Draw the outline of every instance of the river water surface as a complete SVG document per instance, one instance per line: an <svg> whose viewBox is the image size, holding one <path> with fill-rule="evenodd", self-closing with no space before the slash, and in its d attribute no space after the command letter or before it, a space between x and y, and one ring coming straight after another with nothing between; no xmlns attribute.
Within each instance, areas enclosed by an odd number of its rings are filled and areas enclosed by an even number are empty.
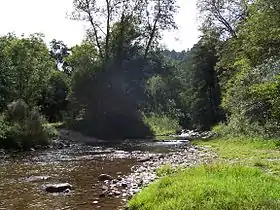
<svg viewBox="0 0 280 210"><path fill-rule="evenodd" d="M28 209L32 210L43 209L51 210L54 209L98 209L109 210L118 209L121 202L121 198L109 197L100 198L99 196L102 190L102 183L98 182L97 178L100 174L105 173L117 178L117 174L126 174L130 173L130 168L137 163L136 157L141 155L143 151L134 152L140 148L135 146L122 148L121 147L97 146L88 146L76 145L69 148L58 150L51 150L37 151L21 154L11 155L2 155L0 162L0 209L23 210ZM73 187L71 192L67 194L52 194L46 193L43 189L43 185L50 183L70 183ZM169 149L156 145L153 152L165 152ZM37 176L46 176L46 180L32 180ZM93 202L98 200L97 204Z"/></svg>

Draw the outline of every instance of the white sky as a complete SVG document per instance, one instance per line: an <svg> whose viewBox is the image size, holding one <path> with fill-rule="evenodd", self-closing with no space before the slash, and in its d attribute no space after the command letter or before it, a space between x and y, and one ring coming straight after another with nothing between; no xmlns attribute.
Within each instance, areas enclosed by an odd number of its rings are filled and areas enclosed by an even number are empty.
<svg viewBox="0 0 280 210"><path fill-rule="evenodd" d="M0 0L0 35L4 35L10 32L14 32L18 35L24 34L28 35L32 33L40 32L45 34L47 43L48 42L53 39L61 40L70 46L80 43L84 36L84 27L81 22L70 20L66 15L67 12L71 12L72 8L72 0ZM197 42L199 34L197 28L196 0L178 0L180 7L179 13L176 17L176 22L179 28L177 31L165 33L163 42L170 50L174 49L177 51L186 50L191 47Z"/></svg>

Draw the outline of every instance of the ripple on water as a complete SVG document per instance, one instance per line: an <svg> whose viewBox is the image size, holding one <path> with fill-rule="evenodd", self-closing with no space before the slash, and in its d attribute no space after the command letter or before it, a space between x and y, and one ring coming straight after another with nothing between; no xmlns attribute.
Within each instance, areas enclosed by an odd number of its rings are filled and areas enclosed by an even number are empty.
<svg viewBox="0 0 280 210"><path fill-rule="evenodd" d="M75 148L57 151L47 151L35 152L22 155L16 155L4 163L4 161L0 162L4 167L0 167L0 181L1 199L0 208L15 209L92 209L96 206L92 202L98 199L100 208L106 210L116 209L120 203L120 199L116 198L98 198L101 191L101 183L97 182L97 177L102 173L107 173L117 177L116 173L120 171L124 173L129 173L131 165L135 164L136 160L117 158L106 158L106 155L110 156L109 153L112 153L112 149L105 149L90 147L85 147L85 150ZM42 189L42 185L49 183L60 183L63 182L68 182L73 185L73 189L71 193L67 195L63 194L51 194L45 193ZM40 180L38 176L49 176L50 178ZM33 181L31 177L38 180Z"/></svg>
<svg viewBox="0 0 280 210"><path fill-rule="evenodd" d="M107 210L117 209L121 201L121 198L99 198L101 191L102 183L98 182L97 178L100 174L105 173L111 175L116 178L121 171L123 175L131 173L130 168L137 163L136 157L140 156L144 153L148 153L147 150L155 152L168 152L171 148L165 147L163 143L162 146L140 142L138 145L125 143L109 147L100 146L96 147L88 146L75 146L70 148L59 150L48 150L37 152L31 152L23 154L17 154L10 157L5 156L0 162L0 187L1 195L0 208L15 209L48 209L93 209L97 206L92 201L98 201L98 205L100 209ZM46 193L42 189L42 185L50 183L65 183L66 181L74 187L70 194L59 194L55 195ZM38 176L45 176L49 179L39 179L35 181L26 181L30 177L35 177Z"/></svg>

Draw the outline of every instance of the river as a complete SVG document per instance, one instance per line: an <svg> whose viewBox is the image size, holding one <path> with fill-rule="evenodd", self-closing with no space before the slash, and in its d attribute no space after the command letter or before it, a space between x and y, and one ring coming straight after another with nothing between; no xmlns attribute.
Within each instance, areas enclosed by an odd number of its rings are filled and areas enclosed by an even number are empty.
<svg viewBox="0 0 280 210"><path fill-rule="evenodd" d="M129 174L131 167L137 163L136 157L140 156L144 153L151 153L151 149L146 148L152 148L152 152L167 152L177 148L176 144L167 144L164 146L151 142L149 146L144 148L142 144L132 144L124 143L112 146L97 146L75 145L68 148L57 150L53 149L16 154L2 155L0 162L0 209L18 210L59 209L80 209L98 209L107 210L118 209L121 203L121 198L113 197L100 197L102 185L97 179L100 174L105 173L115 177L119 174ZM63 194L51 194L44 191L43 186L48 183L69 183L73 186L73 190L69 193ZM38 175L42 178L38 180Z"/></svg>

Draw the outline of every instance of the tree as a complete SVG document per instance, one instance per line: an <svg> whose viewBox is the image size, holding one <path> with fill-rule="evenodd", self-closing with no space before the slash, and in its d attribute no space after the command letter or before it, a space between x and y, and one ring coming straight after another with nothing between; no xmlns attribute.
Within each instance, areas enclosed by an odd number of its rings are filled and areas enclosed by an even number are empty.
<svg viewBox="0 0 280 210"><path fill-rule="evenodd" d="M181 93L182 101L186 110L186 116L189 120L190 126L200 129L208 129L222 119L223 115L219 107L220 103L220 88L218 82L217 76L214 68L217 62L216 50L215 47L219 41L218 42L217 36L207 34L205 34L200 40L191 50L188 56L188 60L184 74L182 74L182 83L183 89Z"/></svg>
<svg viewBox="0 0 280 210"><path fill-rule="evenodd" d="M6 107L9 101L11 101L11 93L13 90L13 81L12 77L13 67L11 64L11 59L4 54L5 50L5 49L9 44L10 40L14 38L14 36L10 34L11 35L4 36L0 38L0 111L2 112Z"/></svg>
<svg viewBox="0 0 280 210"><path fill-rule="evenodd" d="M113 138L140 137L150 134L149 129L144 124L141 114L139 110L145 96L145 82L152 73L149 64L152 63L147 58L152 55L157 46L162 30L174 28L173 16L176 11L175 1L171 0L155 0L151 1L139 0L134 1L130 0L121 1L115 0L108 0L100 2L89 0L74 0L74 14L75 19L88 21L89 27L87 34L87 42L94 47L87 50L95 50L96 54L86 53L85 57L81 54L72 61L78 64L78 68L72 68L75 73L74 79L73 94L75 100L80 101L84 108L85 112L82 128L91 127L91 133L101 138ZM82 64L79 60L85 59L87 60L86 64ZM85 71L80 66L86 66Z"/></svg>
<svg viewBox="0 0 280 210"><path fill-rule="evenodd" d="M245 67L239 72L228 82L226 94L224 96L222 105L227 110L229 117L229 123L233 131L247 135L254 135L275 136L279 135L279 122L280 118L278 94L280 90L279 85L279 66L280 62L278 57L274 57L267 60L262 64L254 68L249 66Z"/></svg>
<svg viewBox="0 0 280 210"><path fill-rule="evenodd" d="M279 55L280 51L279 47L280 41L280 9L278 1L259 0L250 6L250 14L246 22L243 27L241 27L239 34L241 42L240 46L242 51L242 53L239 58L247 58L252 66L255 66L260 64L265 60L273 56Z"/></svg>
<svg viewBox="0 0 280 210"><path fill-rule="evenodd" d="M144 55L146 56L151 48L157 41L160 36L160 31L176 28L174 20L174 15L177 9L175 0L154 0L150 1L140 0L126 0L122 1L116 0L106 0L98 3L94 0L74 0L73 4L74 8L73 17L74 19L87 21L90 25L90 29L88 31L88 35L91 39L98 50L100 59L103 59L104 63L107 63L112 46L110 46L110 42L112 34L112 29L114 24L118 23L122 24L133 19L136 23L138 32L138 37L135 37L135 41L144 44Z"/></svg>
<svg viewBox="0 0 280 210"><path fill-rule="evenodd" d="M31 106L35 106L41 97L41 93L44 88L49 77L51 72L55 69L55 63L51 61L49 55L48 50L40 34L34 34L27 38L18 38L13 35L9 35L1 38L4 42L1 42L1 46L0 58L3 58L4 62L1 62L2 65L1 72L2 81L10 86L6 89L5 100L4 104L8 104L10 102L18 99L22 99Z"/></svg>
<svg viewBox="0 0 280 210"><path fill-rule="evenodd" d="M200 16L203 21L203 28L217 28L219 32L224 38L235 37L237 36L237 31L240 23L246 19L248 15L248 4L252 1L248 0L198 0L197 6L200 12Z"/></svg>
<svg viewBox="0 0 280 210"><path fill-rule="evenodd" d="M49 122L54 122L63 121L63 112L66 112L68 107L68 97L70 90L70 79L68 75L64 74L64 72L57 71L53 71L49 79L45 88L42 92L42 96L40 101L39 104L41 106L41 110L44 115L47 116Z"/></svg>
<svg viewBox="0 0 280 210"><path fill-rule="evenodd" d="M228 126L231 131L239 134L272 136L278 135L279 113L278 101L276 96L279 92L279 78L277 74L279 66L279 49L280 39L279 35L280 27L280 11L279 2L274 0L270 1L266 0L258 0L254 1L247 1L244 18L234 18L238 23L235 28L235 35L224 41L216 44L217 55L219 60L215 68L220 78L223 94L222 106L227 113L228 117ZM222 10L210 11L211 7L208 7L208 15L206 18L214 16L219 20L217 16L219 11L225 12L231 10L221 7ZM208 5L218 3L226 3L226 1L208 1ZM211 21L216 26L220 26L215 21ZM230 14L234 17L234 13L225 13ZM241 12L242 8L237 10ZM231 3L237 2L233 0ZM235 9L239 7L231 7ZM206 1L199 1L205 3Z"/></svg>

